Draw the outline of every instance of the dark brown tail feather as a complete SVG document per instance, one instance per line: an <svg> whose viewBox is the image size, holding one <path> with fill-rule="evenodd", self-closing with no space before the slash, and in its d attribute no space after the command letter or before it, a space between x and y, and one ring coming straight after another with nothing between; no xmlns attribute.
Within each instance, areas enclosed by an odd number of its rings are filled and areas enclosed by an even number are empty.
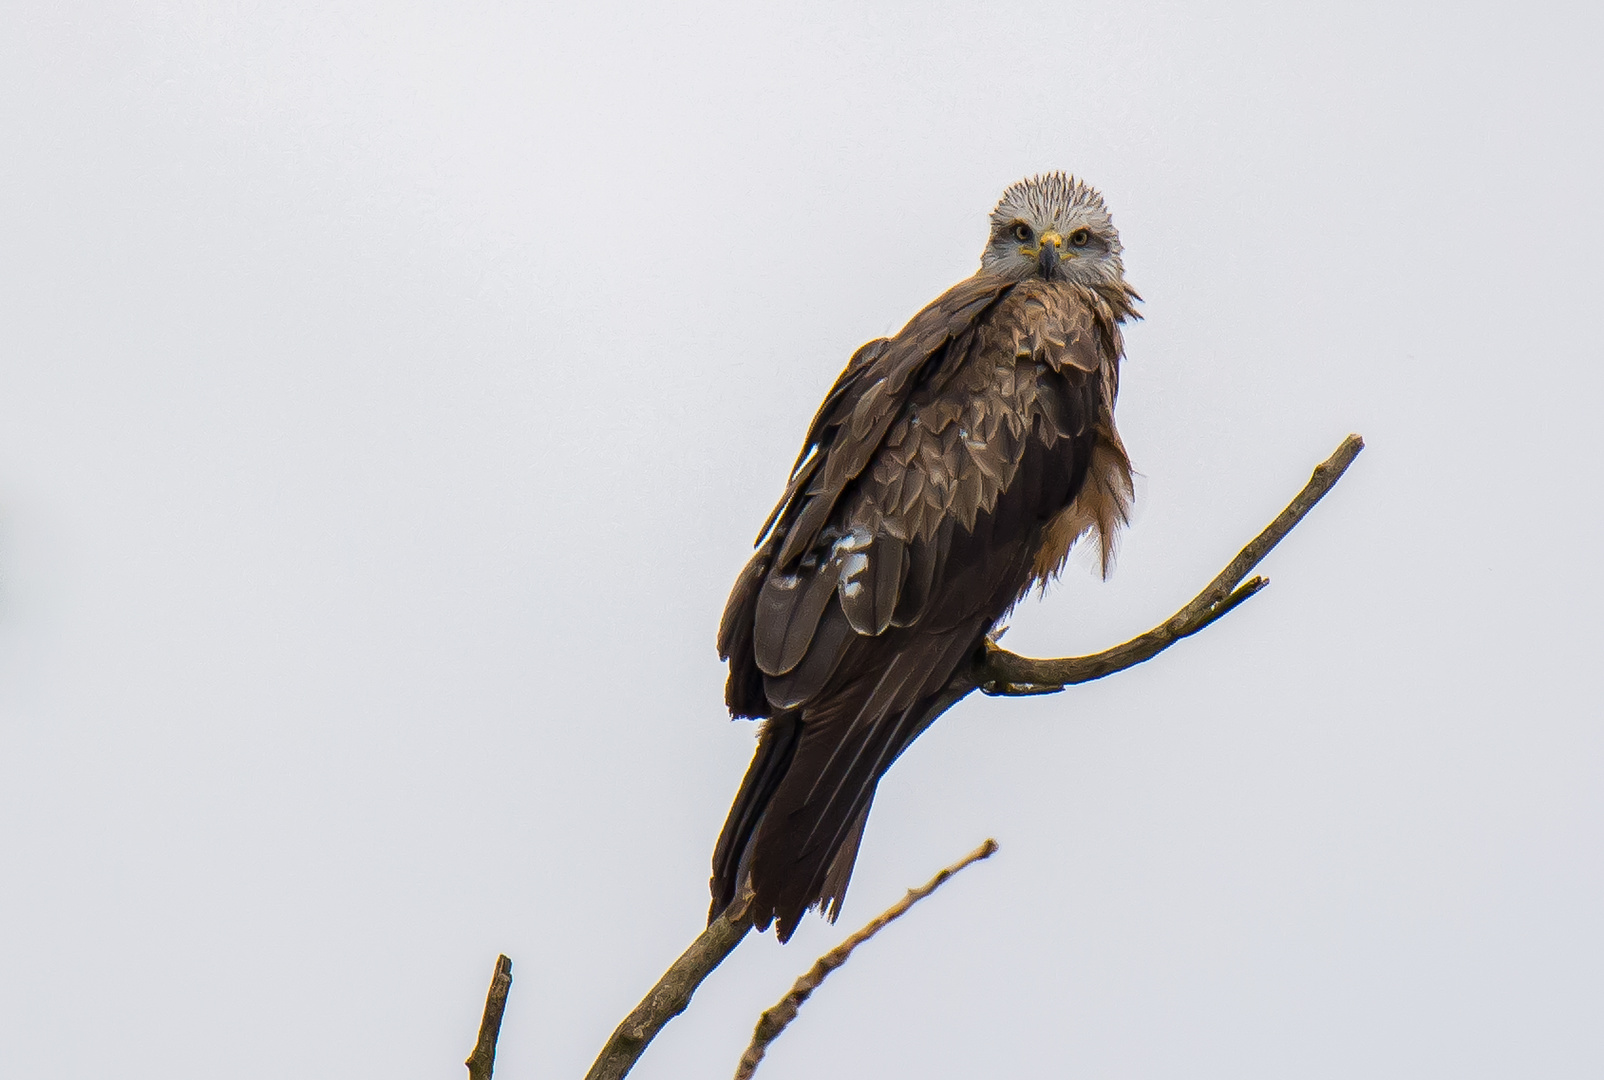
<svg viewBox="0 0 1604 1080"><path fill-rule="evenodd" d="M828 919L833 923L839 916L861 842L872 801L872 795L870 803L862 809L830 864L821 891L820 903Z"/></svg>
<svg viewBox="0 0 1604 1080"><path fill-rule="evenodd" d="M735 882L749 873L754 896L753 924L761 931L773 923L780 941L789 940L807 909L822 904L829 919L839 914L878 781L917 735L963 695L944 686L980 631L975 627L964 627L898 652L895 660L872 675L845 686L831 699L806 708L788 733L784 774L775 784L766 763L755 761L748 778L763 776L765 803L758 813L743 812L743 826L727 826L726 835L746 834L744 853L719 848L724 865L736 864ZM900 668L917 673L910 682L895 678ZM892 683L901 687L889 701L883 689ZM741 796L758 790L756 779L750 779Z"/></svg>
<svg viewBox="0 0 1604 1080"><path fill-rule="evenodd" d="M824 908L827 918L833 923L839 915L854 866L871 806L874 793L871 789L866 802L830 864L822 888L820 903ZM901 746L893 756L892 760L949 708L967 694L966 690L956 691L945 689L925 703L923 710L912 717L916 722L911 729L901 734ZM887 761L878 771L882 776L891 762Z"/></svg>
<svg viewBox="0 0 1604 1080"><path fill-rule="evenodd" d="M791 711L764 722L756 752L734 801L715 848L710 886L712 900L709 916L710 924L735 898L750 841L774 792L783 778L795 752L800 728L800 714Z"/></svg>
<svg viewBox="0 0 1604 1080"><path fill-rule="evenodd" d="M803 724L800 712L790 712L765 723L759 745L730 812L714 852L709 924L732 902L743 878L751 874L757 835L777 791L794 762ZM859 808L841 835L815 847L811 859L792 851L792 872L781 880L771 880L772 873L753 883L759 895L754 898L754 924L760 932L777 920L776 935L782 943L788 941L806 910L818 903L832 922L839 915L867 821L876 784L871 782L861 794ZM791 835L789 846L796 847L797 836Z"/></svg>

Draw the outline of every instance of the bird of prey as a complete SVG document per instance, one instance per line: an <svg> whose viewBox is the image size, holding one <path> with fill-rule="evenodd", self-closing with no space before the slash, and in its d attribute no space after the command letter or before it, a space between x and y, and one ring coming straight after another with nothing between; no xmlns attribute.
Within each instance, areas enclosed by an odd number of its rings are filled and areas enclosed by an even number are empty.
<svg viewBox="0 0 1604 1080"><path fill-rule="evenodd" d="M1115 532L1126 522L1133 491L1131 467L1112 417L1123 345L1121 329L1140 297L1124 281L1120 239L1099 192L1076 178L1053 172L1011 185L993 211L979 271L934 300L894 336L869 342L856 351L817 411L789 480L727 602L717 641L728 668L726 699L732 715L767 721L714 851L710 921L747 889L755 926L788 941L806 911L818 905L832 921L840 910L878 781L909 744L968 689L957 677L1004 615L1032 588L1057 575L1078 539L1095 541L1107 575Z"/></svg>

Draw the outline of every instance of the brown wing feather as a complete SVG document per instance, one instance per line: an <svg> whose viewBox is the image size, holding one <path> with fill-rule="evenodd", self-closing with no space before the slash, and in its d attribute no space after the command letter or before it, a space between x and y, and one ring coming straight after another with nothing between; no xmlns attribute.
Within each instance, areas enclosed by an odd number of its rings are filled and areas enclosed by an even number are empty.
<svg viewBox="0 0 1604 1080"><path fill-rule="evenodd" d="M731 664L727 696L736 715L775 715L720 839L712 884L715 912L733 896L741 873L750 874L760 927L777 920L780 938L788 938L805 909L822 901L838 912L877 782L901 751L951 702L951 677L991 627L1030 585L1055 527L1073 524L1072 511L1100 454L1107 458L1119 353L1118 322L1130 314L1129 294L1093 292L1061 283L1015 283L977 275L932 303L895 336L859 350L815 416L789 486L727 605L718 647ZM1085 510L1111 531L1125 504L1114 499L1119 512Z"/></svg>
<svg viewBox="0 0 1604 1080"><path fill-rule="evenodd" d="M842 586L842 600L866 626L887 625L895 603L895 585L884 580L893 573L900 579L901 549L871 543L879 531L873 514L849 513L825 534L849 485L854 485L905 404L921 370L941 360L950 342L970 334L972 321L1008 292L1009 283L976 277L955 287L918 315L896 337L859 350L813 422L800 462L823 461L810 469L812 480L799 495L793 486L764 547L777 541L779 550L769 563L754 619L754 656L764 674L781 676L799 664L825 610L825 598L811 583L834 581ZM854 584L871 589L871 599L887 598L885 617L848 594ZM895 565L883 568L876 565L883 558Z"/></svg>

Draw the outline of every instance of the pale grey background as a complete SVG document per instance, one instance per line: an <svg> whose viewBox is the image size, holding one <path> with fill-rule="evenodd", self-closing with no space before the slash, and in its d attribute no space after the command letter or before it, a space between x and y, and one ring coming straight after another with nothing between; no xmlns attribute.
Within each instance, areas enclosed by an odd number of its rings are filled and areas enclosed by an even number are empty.
<svg viewBox="0 0 1604 1080"><path fill-rule="evenodd" d="M1600 20L1595 6L973 5L730 7L173 3L81 7L11 2L0 37L0 1070L17 1077L458 1077L495 954L517 962L499 1076L578 1077L606 1033L701 924L709 848L751 749L751 728L722 719L716 618L815 405L855 345L891 330L976 264L989 208L1004 185L1034 170L1069 168L1107 192L1148 317L1131 332L1119 422L1143 476L1139 513L1108 585L1077 565L1061 588L1019 612L1009 644L1038 654L1091 650L1143 629L1193 594L1351 429L1371 445L1339 489L1266 565L1275 585L1223 624L1145 668L1052 699L965 702L909 751L882 787L846 912L854 926L988 834L1004 849L858 955L778 1045L762 1077L1584 1077L1604 1073L1604 728L1597 703L1600 507ZM810 920L790 947L750 940L648 1054L641 1078L727 1076L758 1012L846 929Z"/></svg>

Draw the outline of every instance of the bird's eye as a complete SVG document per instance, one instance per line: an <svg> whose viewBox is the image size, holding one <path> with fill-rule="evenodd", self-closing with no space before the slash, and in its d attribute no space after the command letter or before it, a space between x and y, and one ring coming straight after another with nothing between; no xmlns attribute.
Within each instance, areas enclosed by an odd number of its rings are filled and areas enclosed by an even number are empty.
<svg viewBox="0 0 1604 1080"><path fill-rule="evenodd" d="M1090 239L1090 234L1088 230L1084 229L1078 229L1070 234L1068 239L1071 246L1076 247L1082 247L1086 246Z"/></svg>
<svg viewBox="0 0 1604 1080"><path fill-rule="evenodd" d="M1012 236L1017 240L1023 243L1028 242L1032 239L1032 230L1025 224L1020 222L1014 224L1011 230Z"/></svg>

